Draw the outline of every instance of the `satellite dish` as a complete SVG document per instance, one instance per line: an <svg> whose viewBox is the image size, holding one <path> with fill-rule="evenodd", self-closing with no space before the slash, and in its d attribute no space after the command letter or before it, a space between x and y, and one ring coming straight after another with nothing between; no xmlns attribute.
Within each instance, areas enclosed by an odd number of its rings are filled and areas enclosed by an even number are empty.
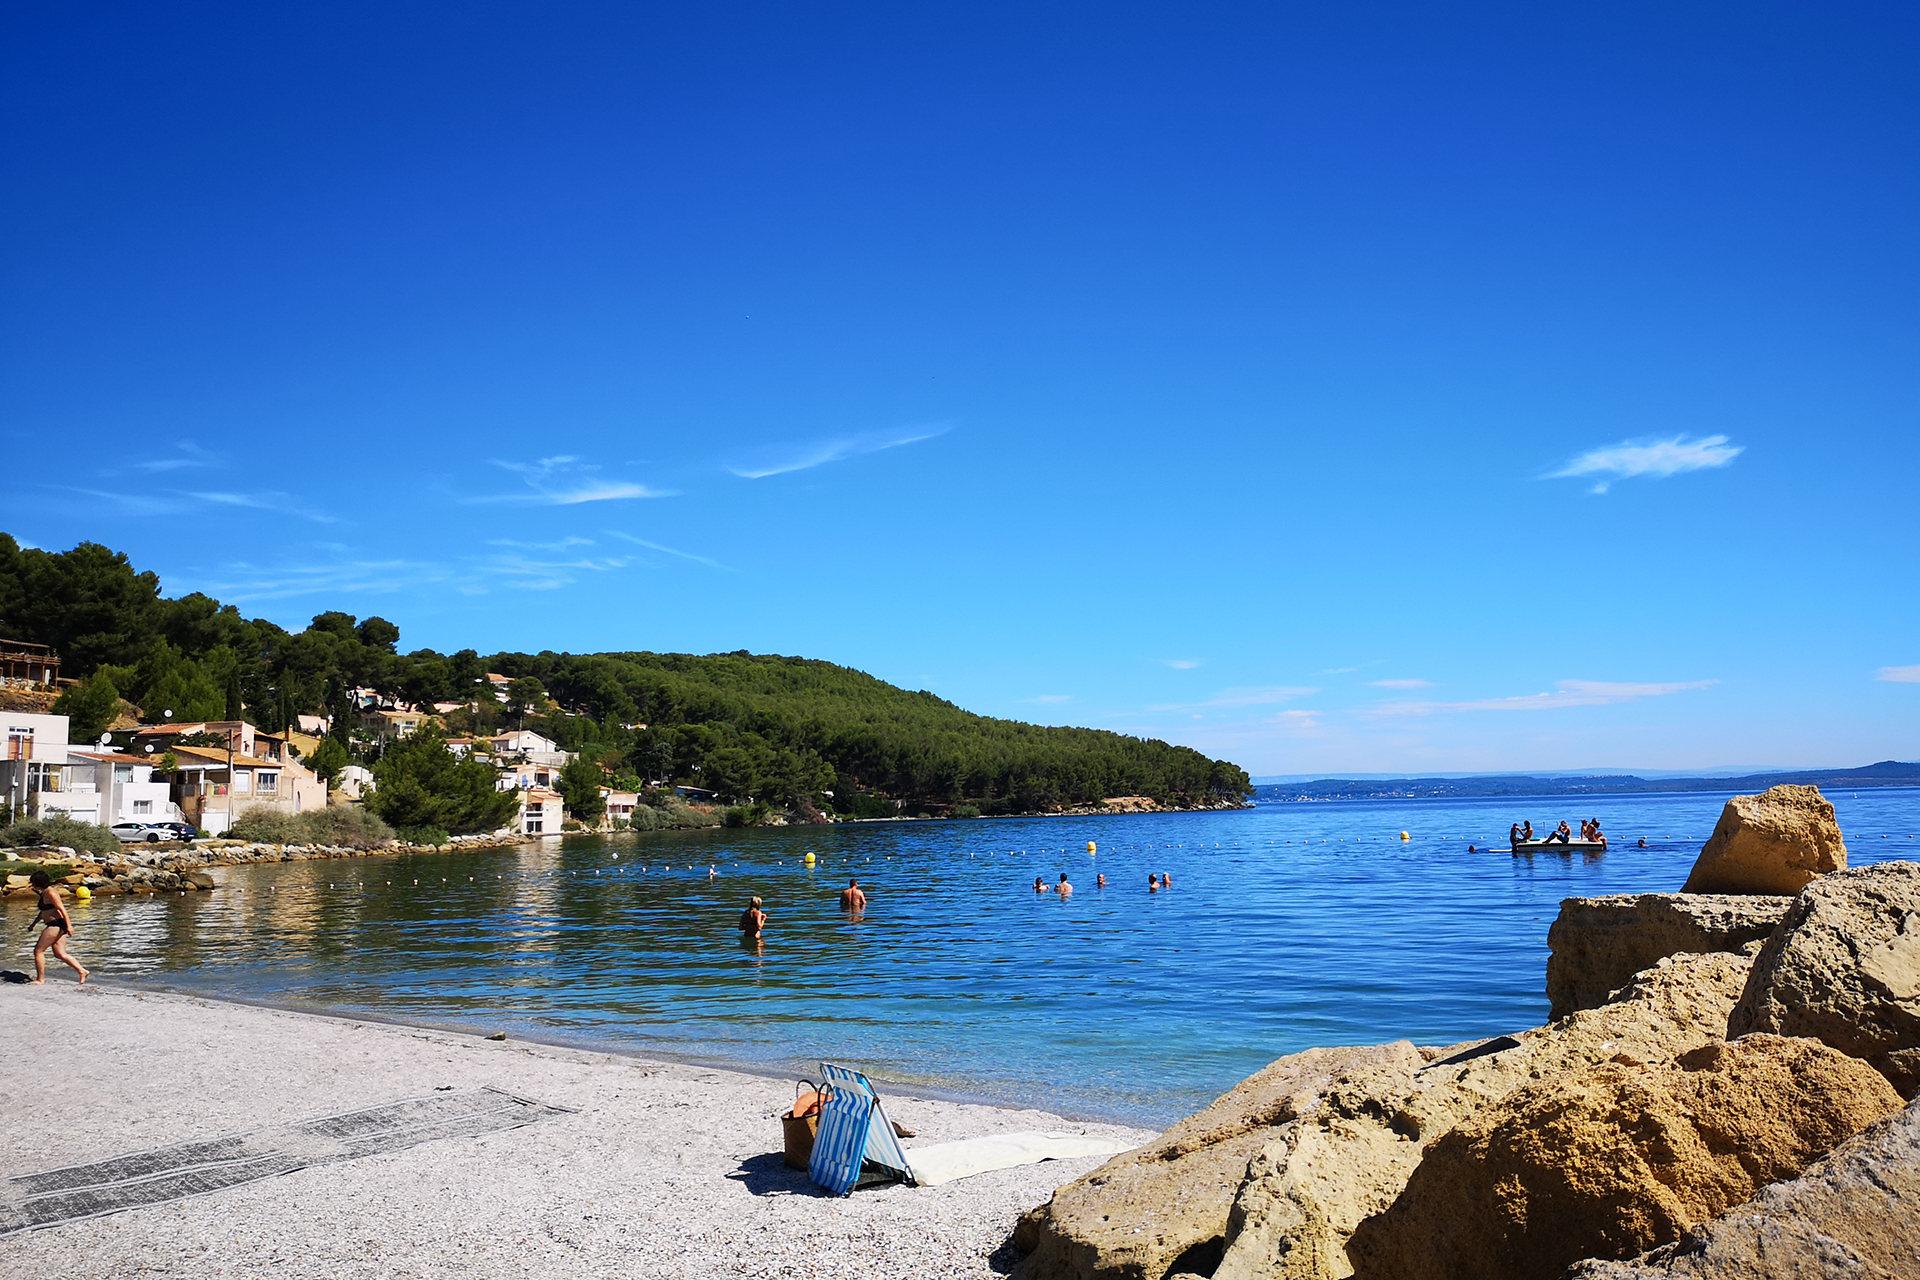
<svg viewBox="0 0 1920 1280"><path fill-rule="evenodd" d="M105 748L111 745L112 738L110 733L103 733L100 738L98 744L100 747Z"/></svg>
<svg viewBox="0 0 1920 1280"><path fill-rule="evenodd" d="M170 720L173 715L173 711L170 708L163 711L163 717Z"/></svg>
<svg viewBox="0 0 1920 1280"><path fill-rule="evenodd" d="M154 750L154 746L150 744L145 745L145 753L151 754Z"/></svg>

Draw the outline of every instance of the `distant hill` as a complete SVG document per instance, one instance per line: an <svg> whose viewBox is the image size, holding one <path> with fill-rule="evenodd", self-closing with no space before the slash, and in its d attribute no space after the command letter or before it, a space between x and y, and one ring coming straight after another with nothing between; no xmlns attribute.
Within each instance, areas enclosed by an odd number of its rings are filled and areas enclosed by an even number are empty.
<svg viewBox="0 0 1920 1280"><path fill-rule="evenodd" d="M1329 779L1255 787L1256 802L1473 797L1589 795L1718 791L1755 792L1780 784L1812 785L1830 789L1901 787L1920 787L1920 762L1885 761L1859 768L1762 773L1736 777L1663 777L1651 779L1628 775L1555 776L1495 775L1460 777Z"/></svg>
<svg viewBox="0 0 1920 1280"><path fill-rule="evenodd" d="M1099 804L1107 797L1146 797L1167 808L1241 805L1253 789L1243 769L1183 746L1101 730L1036 725L975 715L925 691L905 690L853 669L807 658L735 653L696 655L631 652L594 654L399 651L400 628L386 619L323 611L298 632L252 617L201 593L164 598L157 574L135 570L125 555L91 542L60 553L25 547L0 532L0 637L51 646L62 659L62 676L81 680L56 709L73 717L78 740L88 740L114 721L125 698L152 720L248 719L271 732L295 724L299 715L329 716L342 747L371 764L382 747L361 733L362 691L423 708L441 705L449 732L477 735L520 726L547 734L624 790L662 781L696 785L723 800L868 817L913 814L1044 812ZM488 673L513 678L499 698Z"/></svg>

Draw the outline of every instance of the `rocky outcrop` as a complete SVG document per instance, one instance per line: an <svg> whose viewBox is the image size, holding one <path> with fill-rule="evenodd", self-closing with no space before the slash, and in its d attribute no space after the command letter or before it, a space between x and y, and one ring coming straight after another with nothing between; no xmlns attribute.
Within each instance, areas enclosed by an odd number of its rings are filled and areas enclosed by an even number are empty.
<svg viewBox="0 0 1920 1280"><path fill-rule="evenodd" d="M1682 890L1689 894L1796 894L1816 877L1847 867L1847 852L1832 807L1813 786L1779 785L1757 795L1733 797L1727 804Z"/></svg>
<svg viewBox="0 0 1920 1280"><path fill-rule="evenodd" d="M1817 1038L1829 1046L1873 1063L1906 1098L1920 1094L1920 862L1891 862L1826 876L1799 895L1779 928L1760 951L1743 994L1729 1020L1729 1037L1756 1031Z"/></svg>
<svg viewBox="0 0 1920 1280"><path fill-rule="evenodd" d="M1434 1141L1391 1208L1359 1225L1347 1247L1356 1280L1551 1280L1583 1257L1624 1258L1676 1240L1689 1228L1752 1196L1763 1185L1798 1175L1812 1161L1902 1105L1885 1080L1865 1064L1813 1040L1760 1035L1700 1048L1670 1063L1646 1063L1627 1054L1588 1073L1565 1073L1519 1090Z"/></svg>
<svg viewBox="0 0 1920 1280"><path fill-rule="evenodd" d="M1230 1210L1251 1158L1262 1150L1275 1130L1316 1107L1321 1096L1342 1080L1393 1064L1424 1065L1425 1060L1409 1042L1354 1048L1317 1048L1280 1058L1198 1113L1180 1122L1151 1144L1119 1156L1056 1192L1048 1204L1028 1214L1016 1229L1016 1244L1032 1250L1019 1274L1025 1280L1157 1280L1179 1271L1211 1272L1218 1261Z"/></svg>
<svg viewBox="0 0 1920 1280"><path fill-rule="evenodd" d="M1566 899L1548 934L1547 990L1553 1019L1601 1005L1634 975L1675 953L1738 952L1750 943L1767 938L1793 903L1791 896L1759 896L1736 894L1642 894Z"/></svg>
<svg viewBox="0 0 1920 1280"><path fill-rule="evenodd" d="M1920 1101L1851 1138L1796 1179L1764 1188L1756 1197L1709 1222L1691 1227L1683 1239L1625 1262L1587 1261L1567 1272L1567 1280L1742 1280L1751 1277L1848 1277L1857 1280L1913 1280L1920 1275Z"/></svg>
<svg viewBox="0 0 1920 1280"><path fill-rule="evenodd" d="M1715 1042L1746 981L1748 957L1718 953L1673 956L1634 978L1609 1004L1527 1033L1447 1049L1418 1050L1405 1042L1365 1049L1315 1050L1281 1059L1148 1147L1121 1156L1057 1192L1052 1202L1023 1219L1014 1242L1033 1251L1020 1274L1026 1280L1155 1280L1185 1272L1236 1280L1275 1276L1337 1278L1349 1273L1344 1246L1357 1225L1394 1203L1429 1142L1525 1085L1564 1075L1583 1075L1621 1052L1654 1061Z"/></svg>

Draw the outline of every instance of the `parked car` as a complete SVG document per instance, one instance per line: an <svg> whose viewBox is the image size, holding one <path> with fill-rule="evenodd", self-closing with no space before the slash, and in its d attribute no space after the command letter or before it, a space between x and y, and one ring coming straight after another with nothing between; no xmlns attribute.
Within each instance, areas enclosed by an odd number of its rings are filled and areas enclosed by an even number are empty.
<svg viewBox="0 0 1920 1280"><path fill-rule="evenodd" d="M200 834L197 828L188 823L172 821L162 821L150 825L156 829L168 833L165 838L185 842L195 840Z"/></svg>
<svg viewBox="0 0 1920 1280"><path fill-rule="evenodd" d="M124 843L156 843L178 838L170 831L162 829L158 824L128 821L112 824L108 829Z"/></svg>

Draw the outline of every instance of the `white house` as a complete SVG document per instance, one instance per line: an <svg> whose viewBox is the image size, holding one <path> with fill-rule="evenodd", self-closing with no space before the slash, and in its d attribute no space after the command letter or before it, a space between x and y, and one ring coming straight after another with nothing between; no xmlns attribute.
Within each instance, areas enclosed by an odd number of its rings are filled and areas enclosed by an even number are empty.
<svg viewBox="0 0 1920 1280"><path fill-rule="evenodd" d="M97 818L84 818L75 810L71 816L109 826L121 822L142 822L185 821L185 815L172 798L170 783L153 779L154 758L109 752L78 751L69 753L70 776L73 781L72 797L87 789L100 799Z"/></svg>
<svg viewBox="0 0 1920 1280"><path fill-rule="evenodd" d="M69 812L71 806L63 805L57 797L71 785L68 763L69 718L64 715L0 712L0 729L5 730L4 749L0 751L0 795L15 815L26 816Z"/></svg>
<svg viewBox="0 0 1920 1280"><path fill-rule="evenodd" d="M599 790L605 805L605 821L610 825L616 821L630 821L634 810L640 801L636 792L616 790L602 785Z"/></svg>
<svg viewBox="0 0 1920 1280"><path fill-rule="evenodd" d="M497 735L490 739L496 754L527 754L564 755L557 743L533 731L522 729Z"/></svg>
<svg viewBox="0 0 1920 1280"><path fill-rule="evenodd" d="M366 792L372 788L374 781L374 776L371 770L362 765L350 764L342 768L336 778L336 789L349 798L356 800L363 799Z"/></svg>
<svg viewBox="0 0 1920 1280"><path fill-rule="evenodd" d="M542 788L533 788L520 791L521 807L518 819L518 827L521 834L540 835L558 834L562 829L564 816L563 799L555 792Z"/></svg>

